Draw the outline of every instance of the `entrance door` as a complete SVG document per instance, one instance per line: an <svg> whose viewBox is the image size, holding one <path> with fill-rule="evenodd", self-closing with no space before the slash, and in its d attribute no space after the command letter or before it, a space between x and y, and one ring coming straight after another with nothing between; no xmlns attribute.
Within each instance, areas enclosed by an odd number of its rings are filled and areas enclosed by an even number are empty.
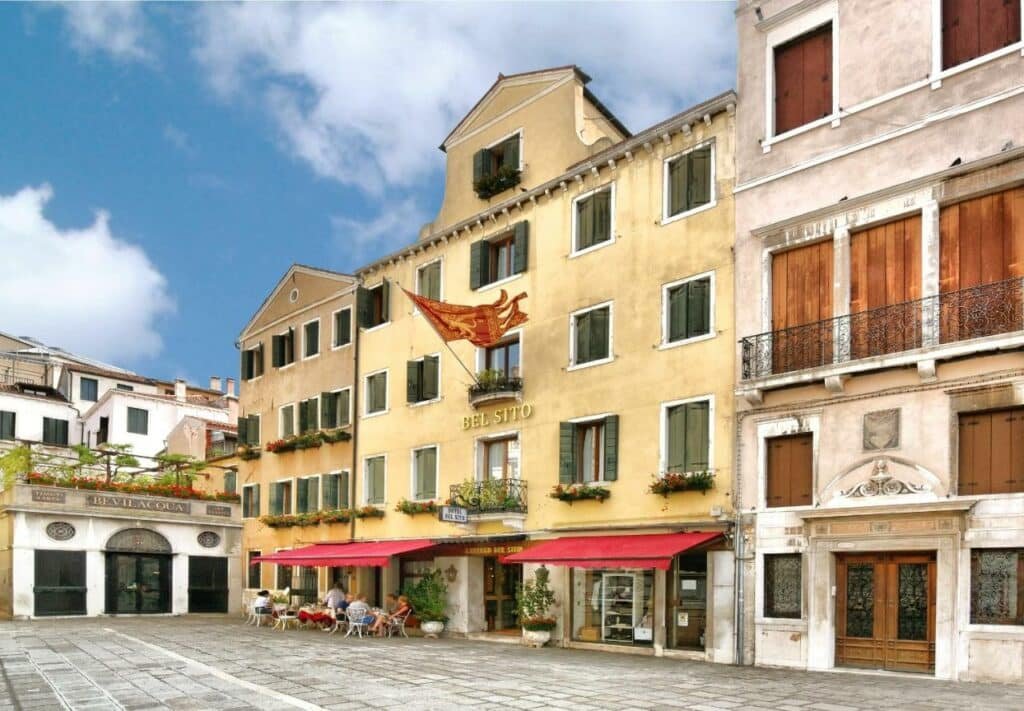
<svg viewBox="0 0 1024 711"><path fill-rule="evenodd" d="M848 555L837 557L836 634L836 664L890 670L928 672L934 671L935 651L935 554L888 553Z"/></svg>
<svg viewBox="0 0 1024 711"><path fill-rule="evenodd" d="M171 561L170 556L120 553L106 553L106 613L113 614L170 613Z"/></svg>
<svg viewBox="0 0 1024 711"><path fill-rule="evenodd" d="M677 556L670 584L670 594L666 597L669 640L668 645L673 648L694 649L704 650L707 624L707 553Z"/></svg>
<svg viewBox="0 0 1024 711"><path fill-rule="evenodd" d="M496 557L486 557L484 561L484 606L487 631L518 630L518 618L516 613L515 596L522 583L522 566L517 564L509 565L502 564Z"/></svg>
<svg viewBox="0 0 1024 711"><path fill-rule="evenodd" d="M188 613L228 613L228 559L221 557L189 556Z"/></svg>
<svg viewBox="0 0 1024 711"><path fill-rule="evenodd" d="M84 551L35 550L34 616L77 615L86 615L86 555Z"/></svg>

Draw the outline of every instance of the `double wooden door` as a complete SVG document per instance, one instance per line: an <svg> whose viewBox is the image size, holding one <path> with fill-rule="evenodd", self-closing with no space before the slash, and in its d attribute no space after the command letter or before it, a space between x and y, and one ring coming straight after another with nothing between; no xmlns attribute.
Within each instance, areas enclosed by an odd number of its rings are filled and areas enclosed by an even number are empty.
<svg viewBox="0 0 1024 711"><path fill-rule="evenodd" d="M836 664L899 671L933 672L935 657L935 553L879 553L840 556L837 560L836 627Z"/></svg>

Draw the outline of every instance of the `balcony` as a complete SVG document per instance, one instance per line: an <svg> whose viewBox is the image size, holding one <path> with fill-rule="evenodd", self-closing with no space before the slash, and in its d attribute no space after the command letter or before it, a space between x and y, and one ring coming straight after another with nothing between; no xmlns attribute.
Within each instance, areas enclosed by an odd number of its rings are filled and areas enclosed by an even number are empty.
<svg viewBox="0 0 1024 711"><path fill-rule="evenodd" d="M468 480L450 487L450 500L452 505L467 509L470 521L470 528L474 528L480 522L496 520L510 528L523 530L527 509L527 483L519 479L495 479L482 481Z"/></svg>
<svg viewBox="0 0 1024 711"><path fill-rule="evenodd" d="M486 374L491 371L484 371L479 377L477 382L470 386L468 392L469 405L476 407L495 402L509 400L522 401L523 379L519 377L508 377L502 374L488 377Z"/></svg>
<svg viewBox="0 0 1024 711"><path fill-rule="evenodd" d="M741 340L743 388L750 389L813 381L848 373L915 364L924 372L922 362L1024 345L1020 337L1024 327L1024 279L1014 278L1006 280L748 337Z"/></svg>

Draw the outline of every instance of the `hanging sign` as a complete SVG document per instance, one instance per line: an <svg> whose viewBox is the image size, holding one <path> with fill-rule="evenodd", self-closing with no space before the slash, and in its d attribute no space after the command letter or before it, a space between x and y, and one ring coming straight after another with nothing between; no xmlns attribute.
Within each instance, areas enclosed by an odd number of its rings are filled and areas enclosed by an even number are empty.
<svg viewBox="0 0 1024 711"><path fill-rule="evenodd" d="M443 522L458 523L468 523L468 511L465 507L449 506L442 506L439 510L439 520Z"/></svg>

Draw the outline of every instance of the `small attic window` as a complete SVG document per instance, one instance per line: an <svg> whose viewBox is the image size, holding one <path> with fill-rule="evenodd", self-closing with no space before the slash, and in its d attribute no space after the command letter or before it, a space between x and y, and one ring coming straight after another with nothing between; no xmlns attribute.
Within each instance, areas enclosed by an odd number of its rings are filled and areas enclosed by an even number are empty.
<svg viewBox="0 0 1024 711"><path fill-rule="evenodd" d="M481 149L474 154L473 165L473 188L480 199L487 199L513 187L520 182L521 164L521 134L517 133L491 146Z"/></svg>

